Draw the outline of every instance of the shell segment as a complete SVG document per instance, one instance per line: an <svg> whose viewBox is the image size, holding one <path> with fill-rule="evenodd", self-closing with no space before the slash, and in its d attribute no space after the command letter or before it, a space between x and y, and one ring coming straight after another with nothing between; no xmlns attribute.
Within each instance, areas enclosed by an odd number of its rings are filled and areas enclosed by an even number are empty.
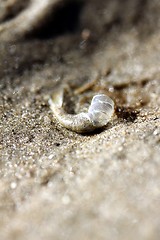
<svg viewBox="0 0 160 240"><path fill-rule="evenodd" d="M106 125L110 119L114 112L114 103L112 99L107 96L103 94L99 94L95 96L94 96L91 102L91 104L88 110L88 111L90 118L95 126L100 127Z"/></svg>

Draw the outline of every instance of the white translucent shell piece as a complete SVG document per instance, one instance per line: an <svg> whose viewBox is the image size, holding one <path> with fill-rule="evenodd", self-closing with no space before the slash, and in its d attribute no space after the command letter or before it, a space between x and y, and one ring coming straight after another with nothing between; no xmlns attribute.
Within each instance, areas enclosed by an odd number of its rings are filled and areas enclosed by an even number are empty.
<svg viewBox="0 0 160 240"><path fill-rule="evenodd" d="M88 110L88 113L90 118L94 125L101 127L102 126L106 125L109 121L114 112L114 104L113 100L109 97L103 94L99 94L95 96L94 96L91 102L91 104Z"/></svg>

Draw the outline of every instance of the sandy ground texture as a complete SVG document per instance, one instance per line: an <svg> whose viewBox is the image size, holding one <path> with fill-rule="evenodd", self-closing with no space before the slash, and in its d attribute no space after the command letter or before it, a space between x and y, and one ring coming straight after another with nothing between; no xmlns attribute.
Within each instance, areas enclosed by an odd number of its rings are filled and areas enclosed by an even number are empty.
<svg viewBox="0 0 160 240"><path fill-rule="evenodd" d="M0 17L0 240L91 240L135 240L160 240L160 106L160 0L155 0L118 0L59 1L47 0L45 6L38 6L40 0L25 1L13 0L1 0ZM92 96L98 92L107 93L115 102L115 113L109 124L105 128L90 134L84 135L69 131L60 125L53 115L48 105L48 99L58 87L68 86L68 91L65 97L66 112L75 113L87 108ZM24 17L25 26L21 21Z"/></svg>

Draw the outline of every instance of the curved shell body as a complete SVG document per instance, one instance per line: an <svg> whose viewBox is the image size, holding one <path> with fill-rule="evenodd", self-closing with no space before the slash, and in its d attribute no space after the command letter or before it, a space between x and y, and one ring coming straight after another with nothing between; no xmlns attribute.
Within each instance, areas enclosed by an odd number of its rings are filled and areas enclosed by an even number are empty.
<svg viewBox="0 0 160 240"><path fill-rule="evenodd" d="M79 133L91 132L98 128L105 126L109 121L114 112L114 103L112 99L107 96L103 94L99 94L94 96L89 107L88 112L83 112L75 115L67 114L62 107L63 101L62 99L63 97L62 93L58 94L57 93L53 100L49 98L49 104L55 116L60 123L62 125L68 129Z"/></svg>

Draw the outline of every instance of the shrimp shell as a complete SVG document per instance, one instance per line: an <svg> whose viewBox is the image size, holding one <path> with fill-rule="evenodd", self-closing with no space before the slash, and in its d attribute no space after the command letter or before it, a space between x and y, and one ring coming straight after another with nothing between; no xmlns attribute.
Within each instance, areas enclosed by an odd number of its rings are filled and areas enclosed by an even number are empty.
<svg viewBox="0 0 160 240"><path fill-rule="evenodd" d="M88 112L82 112L78 114L75 115L66 113L63 108L63 91L61 90L54 94L52 99L50 98L48 102L49 102L50 107L56 118L61 125L70 130L79 133L84 133L91 132L98 128L100 128L104 126L108 123L112 116L114 112L114 103L112 99L106 95L104 94L98 94L93 97L90 105L88 109Z"/></svg>

